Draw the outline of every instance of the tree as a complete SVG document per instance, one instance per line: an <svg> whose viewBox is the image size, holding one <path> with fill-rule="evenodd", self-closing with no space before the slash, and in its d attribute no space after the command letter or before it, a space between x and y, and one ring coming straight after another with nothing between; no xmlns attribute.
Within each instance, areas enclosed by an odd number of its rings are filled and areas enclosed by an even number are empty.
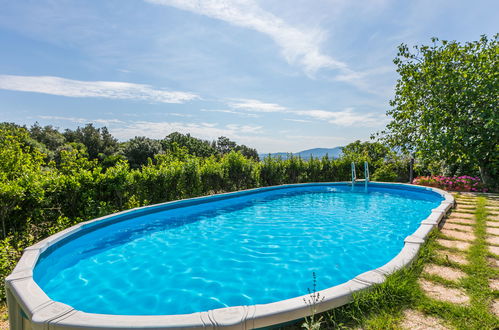
<svg viewBox="0 0 499 330"><path fill-rule="evenodd" d="M216 147L217 151L221 154L226 154L235 149L237 145L236 142L232 141L228 138L224 136L220 136L217 141L216 143Z"/></svg>
<svg viewBox="0 0 499 330"><path fill-rule="evenodd" d="M31 220L33 213L32 211L42 202L45 192L42 186L48 171L42 171L43 161L43 156L38 149L32 147L27 142L31 139L26 128L15 125L2 123L0 126L0 225L1 237L4 238L11 232L15 231ZM15 221L21 219L23 221Z"/></svg>
<svg viewBox="0 0 499 330"><path fill-rule="evenodd" d="M253 148L248 147L245 145L237 145L234 150L237 151L241 152L241 154L247 158L254 159L252 160L259 161L259 158L257 150Z"/></svg>
<svg viewBox="0 0 499 330"><path fill-rule="evenodd" d="M188 153L200 157L208 157L217 153L217 150L211 146L210 142L193 137L188 134L183 134L178 132L174 132L165 137L161 142L164 150L173 151L179 147L184 147L188 149Z"/></svg>
<svg viewBox="0 0 499 330"><path fill-rule="evenodd" d="M499 172L499 112L497 91L499 90L499 57L498 34L490 39L483 35L479 40L462 44L458 42L432 39L433 46L415 46L413 53L406 44L400 45L394 62L400 75L396 86L394 99L390 103L392 109L386 113L393 118L384 133L384 139L394 146L398 146L404 151L415 152L417 156L426 161L441 160L448 164L469 164L479 169L483 181L490 185L496 185Z"/></svg>
<svg viewBox="0 0 499 330"><path fill-rule="evenodd" d="M162 152L162 148L161 143L157 140L151 139L143 136L141 137L136 137L126 142L123 151L124 155L128 160L131 168L137 168L148 163L148 159L154 159L154 156Z"/></svg>
<svg viewBox="0 0 499 330"><path fill-rule="evenodd" d="M66 140L63 134L58 131L58 129L53 127L54 126L49 125L42 127L37 123L36 123L30 127L30 133L31 137L39 142L44 144L50 151L56 151L60 147L65 144Z"/></svg>
<svg viewBox="0 0 499 330"><path fill-rule="evenodd" d="M372 165L379 165L384 162L386 158L387 158L393 154L389 147L379 142L362 142L359 140L351 143L342 148L342 157L354 162L361 162L368 161Z"/></svg>
<svg viewBox="0 0 499 330"><path fill-rule="evenodd" d="M68 142L73 142L85 144L90 159L98 159L102 160L106 157L111 155L117 152L118 144L117 140L109 133L107 127L99 128L94 127L93 124L89 123L82 128L80 126L75 130L66 129L64 135Z"/></svg>

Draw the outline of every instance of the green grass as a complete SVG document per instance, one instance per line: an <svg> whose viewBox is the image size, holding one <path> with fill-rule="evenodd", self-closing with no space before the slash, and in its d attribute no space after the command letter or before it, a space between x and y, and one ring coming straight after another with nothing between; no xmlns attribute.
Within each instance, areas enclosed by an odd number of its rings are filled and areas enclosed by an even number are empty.
<svg viewBox="0 0 499 330"><path fill-rule="evenodd" d="M457 329L499 329L499 319L490 312L490 305L493 299L499 299L499 292L489 289L488 280L499 277L499 271L488 264L487 257L494 256L487 250L486 235L486 222L488 214L486 209L487 199L486 194L476 197L476 207L469 211L475 215L476 224L472 225L477 238L466 253L455 249L447 249L437 245L436 238L442 238L451 239L436 231L431 234L428 240L421 248L418 259L409 267L390 275L384 283L375 286L371 289L354 295L354 299L352 303L321 314L322 318L321 329L345 329L349 328L368 329L399 329L403 311L409 308L444 320L446 324ZM457 288L465 291L471 300L469 306L449 303L436 300L425 295L418 285L418 278L424 278L448 287ZM435 275L422 274L423 266L428 263L432 263L457 269L463 271L468 276L458 281L454 282ZM462 265L449 261L435 253L439 250L452 251L466 256L469 265ZM302 328L303 320L281 328L287 330L298 329Z"/></svg>

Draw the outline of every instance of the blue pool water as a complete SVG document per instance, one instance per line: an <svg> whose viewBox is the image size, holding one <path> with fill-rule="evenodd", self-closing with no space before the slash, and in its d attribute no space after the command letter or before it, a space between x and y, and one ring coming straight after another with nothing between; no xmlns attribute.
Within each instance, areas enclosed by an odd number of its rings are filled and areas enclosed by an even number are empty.
<svg viewBox="0 0 499 330"><path fill-rule="evenodd" d="M307 294L307 288L312 288L312 272L316 273L318 291L345 282L363 272L382 266L402 250L404 238L414 232L425 217L441 202L442 198L435 193L382 188L370 188L369 192L351 192L349 187L338 185L307 185L298 187L271 190L215 201L167 209L160 207L158 212L140 212L106 226L97 227L82 234L71 236L44 253L35 268L34 279L51 299L62 302L84 312L129 315L184 314L231 306L268 303Z"/></svg>

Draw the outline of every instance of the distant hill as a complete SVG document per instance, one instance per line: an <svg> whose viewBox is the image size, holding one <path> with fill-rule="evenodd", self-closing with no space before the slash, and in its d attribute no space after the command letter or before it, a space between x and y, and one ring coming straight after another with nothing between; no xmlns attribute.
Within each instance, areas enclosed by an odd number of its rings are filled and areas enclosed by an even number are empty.
<svg viewBox="0 0 499 330"><path fill-rule="evenodd" d="M311 156L315 158L321 158L327 155L330 158L338 158L341 154L342 147L337 147L333 148L315 148L302 151L295 153L277 152L279 153L271 153L270 156L276 158L280 157L282 159L287 159L289 155L294 154L292 155L299 156L303 159L308 160ZM269 156L269 154L259 154L259 157L262 161L264 158Z"/></svg>

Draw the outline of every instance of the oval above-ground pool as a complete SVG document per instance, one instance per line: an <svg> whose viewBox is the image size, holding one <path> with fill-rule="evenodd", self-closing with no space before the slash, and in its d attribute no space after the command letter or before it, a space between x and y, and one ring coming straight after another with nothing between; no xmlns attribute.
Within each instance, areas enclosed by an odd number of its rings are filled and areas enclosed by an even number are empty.
<svg viewBox="0 0 499 330"><path fill-rule="evenodd" d="M452 196L437 189L400 184L371 183L367 193L362 186L353 189L345 183L316 183L268 187L166 203L127 211L79 224L53 236L27 249L14 271L6 280L11 324L13 329L30 329L43 324L59 329L86 328L228 328L247 329L267 326L301 318L311 311L303 297L313 285L313 273L317 278L317 289L323 300L315 307L319 312L349 302L352 293L383 281L386 275L404 266L413 260L427 235L438 223L454 202Z"/></svg>

